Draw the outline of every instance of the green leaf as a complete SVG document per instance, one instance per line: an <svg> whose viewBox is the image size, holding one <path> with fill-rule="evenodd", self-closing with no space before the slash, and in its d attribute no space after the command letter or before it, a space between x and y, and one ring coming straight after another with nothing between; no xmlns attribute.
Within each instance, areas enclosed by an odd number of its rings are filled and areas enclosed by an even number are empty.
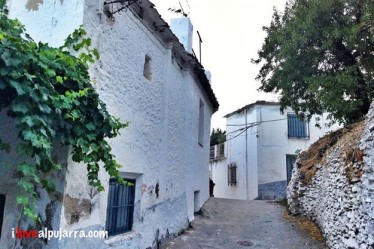
<svg viewBox="0 0 374 249"><path fill-rule="evenodd" d="M15 67L19 65L21 62L22 61L18 59L18 58L11 55L10 50L5 50L1 56L1 57L3 60L6 66L15 66Z"/></svg>
<svg viewBox="0 0 374 249"><path fill-rule="evenodd" d="M56 80L57 82L62 84L64 81L63 77L59 76L56 76Z"/></svg>
<svg viewBox="0 0 374 249"><path fill-rule="evenodd" d="M24 73L24 74L28 80L32 81L32 80L36 78L36 76L35 75L31 75L28 73Z"/></svg>
<svg viewBox="0 0 374 249"><path fill-rule="evenodd" d="M19 180L17 184L21 189L21 190L27 192L25 193L30 193L34 191L34 187L33 183L30 182L23 179L22 179L20 180Z"/></svg>
<svg viewBox="0 0 374 249"><path fill-rule="evenodd" d="M35 167L32 165L25 163L23 163L18 166L18 171L19 171L25 176L31 176L35 174Z"/></svg>
<svg viewBox="0 0 374 249"><path fill-rule="evenodd" d="M33 127L34 125L33 118L30 116L27 116L23 117L21 121L24 123L26 123L29 127Z"/></svg>
<svg viewBox="0 0 374 249"><path fill-rule="evenodd" d="M41 100L38 94L35 90L34 90L30 92L29 95L35 102L39 102Z"/></svg>
<svg viewBox="0 0 374 249"><path fill-rule="evenodd" d="M41 181L42 185L49 193L55 191L55 187L56 188L54 183L51 181L47 179L42 179Z"/></svg>
<svg viewBox="0 0 374 249"><path fill-rule="evenodd" d="M23 130L22 132L22 136L25 141L31 141L36 140L36 134L31 130Z"/></svg>
<svg viewBox="0 0 374 249"><path fill-rule="evenodd" d="M87 95L87 93L88 89L86 88L87 89L79 90L78 93L81 98L82 97Z"/></svg>
<svg viewBox="0 0 374 249"><path fill-rule="evenodd" d="M26 207L24 208L24 212L26 216L27 217L28 217L35 223L37 222L39 218L37 214L35 212L36 207Z"/></svg>
<svg viewBox="0 0 374 249"><path fill-rule="evenodd" d="M100 57L98 50L95 48L94 50L93 48L93 53L97 61Z"/></svg>
<svg viewBox="0 0 374 249"><path fill-rule="evenodd" d="M16 197L16 200L17 204L20 204L25 206L26 205L29 203L29 200L26 196L20 195Z"/></svg>
<svg viewBox="0 0 374 249"><path fill-rule="evenodd" d="M44 104L40 104L39 107L39 108L43 113L47 113L47 114L51 113L51 109L48 105Z"/></svg>
<svg viewBox="0 0 374 249"><path fill-rule="evenodd" d="M91 122L90 122L85 125L88 130L92 131L96 129L96 126Z"/></svg>
<svg viewBox="0 0 374 249"><path fill-rule="evenodd" d="M39 155L35 155L34 158L37 165L40 165L41 161L41 159Z"/></svg>
<svg viewBox="0 0 374 249"><path fill-rule="evenodd" d="M20 103L12 105L11 108L12 111L18 113L26 114L29 110L28 105L27 107L27 103L21 102Z"/></svg>
<svg viewBox="0 0 374 249"><path fill-rule="evenodd" d="M0 9L4 9L6 2L6 0L0 0Z"/></svg>
<svg viewBox="0 0 374 249"><path fill-rule="evenodd" d="M55 77L56 76L56 72L52 69L47 69L46 72L47 76L50 77Z"/></svg>
<svg viewBox="0 0 374 249"><path fill-rule="evenodd" d="M18 95L24 95L26 93L22 85L19 83L13 80L10 80L10 85L17 91Z"/></svg>
<svg viewBox="0 0 374 249"><path fill-rule="evenodd" d="M87 134L87 137L90 141L94 141L96 139L96 135L94 134ZM92 144L91 147L93 147L94 151L96 147L97 150L97 146L94 144Z"/></svg>

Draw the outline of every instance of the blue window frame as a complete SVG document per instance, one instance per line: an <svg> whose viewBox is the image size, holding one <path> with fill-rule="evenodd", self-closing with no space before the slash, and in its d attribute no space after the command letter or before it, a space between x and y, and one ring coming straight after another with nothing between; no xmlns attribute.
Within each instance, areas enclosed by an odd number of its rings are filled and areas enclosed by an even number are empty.
<svg viewBox="0 0 374 249"><path fill-rule="evenodd" d="M288 124L288 137L291 138L309 138L309 135L308 126L307 122L298 118L295 114L290 114L290 112L287 116Z"/></svg>
<svg viewBox="0 0 374 249"><path fill-rule="evenodd" d="M107 215L106 228L109 236L116 235L122 233L128 232L132 230L134 208L135 192L135 180L127 179L123 179L131 184L121 185L116 179L110 179L108 200Z"/></svg>

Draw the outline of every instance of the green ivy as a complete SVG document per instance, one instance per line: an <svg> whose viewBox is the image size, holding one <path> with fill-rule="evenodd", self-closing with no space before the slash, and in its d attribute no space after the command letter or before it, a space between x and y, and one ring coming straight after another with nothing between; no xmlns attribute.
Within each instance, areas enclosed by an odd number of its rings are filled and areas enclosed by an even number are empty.
<svg viewBox="0 0 374 249"><path fill-rule="evenodd" d="M8 18L7 11L4 7L4 1L0 0L0 110L7 110L7 115L15 119L19 142L15 148L10 148L9 141L0 140L0 150L6 150L15 149L20 158L30 158L17 166L18 185L20 192L17 198L17 203L22 205L25 216L36 221L38 216L35 212L35 201L38 196L37 187L41 187L50 192L56 190L51 177L52 173L61 170L62 166L52 159L52 145L57 141L63 146L72 146L72 159L76 162L82 162L87 166L89 184L102 191L103 187L98 177L100 161L109 175L124 183L118 172L120 166L116 161L109 145L106 139L115 137L119 134L119 130L127 125L109 114L105 105L101 100L93 87L89 76L87 63L91 63L98 59L99 55L96 49L91 49L91 40L85 37L86 33L81 27L68 37L64 45L58 48L53 48L44 43L35 43L25 31L24 27L19 21Z"/></svg>

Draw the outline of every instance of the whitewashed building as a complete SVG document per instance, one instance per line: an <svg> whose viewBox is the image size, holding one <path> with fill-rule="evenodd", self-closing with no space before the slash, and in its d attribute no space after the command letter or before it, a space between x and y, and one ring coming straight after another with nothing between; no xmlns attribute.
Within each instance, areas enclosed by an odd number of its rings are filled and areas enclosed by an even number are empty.
<svg viewBox="0 0 374 249"><path fill-rule="evenodd" d="M306 150L313 142L334 128L329 128L324 125L328 123L324 117L320 118L321 129L314 126L316 121L313 117L309 123L298 119L292 110L288 108L282 115L280 112L280 104L273 102L257 101L225 116L227 120L226 128L227 140L224 144L217 145L211 148L209 169L211 178L215 184L214 191L214 197L250 200L257 199L274 199L285 197L287 184L291 177L292 167L297 153L302 150Z"/></svg>
<svg viewBox="0 0 374 249"><path fill-rule="evenodd" d="M58 160L66 166L66 170L57 176L57 191L51 196L41 190L38 206L44 225L53 230L109 230L109 239L89 239L15 240L11 237L12 228L19 226L20 208L16 204L16 181L12 176L12 169L19 161L13 149L9 155L0 151L0 213L1 221L0 248L12 248L14 244L27 248L156 248L162 239L182 231L194 218L194 212L198 211L209 197L209 172L207 167L209 160L209 136L211 116L219 107L203 68L191 52L192 25L187 18L179 22L174 31L182 40L183 46L149 0L137 1L123 11L115 12L124 5L98 0L46 0L42 1L24 0L7 0L11 18L17 18L25 25L27 32L36 40L50 43L53 47L61 45L65 37L82 24L92 41L92 45L99 50L100 58L89 70L96 88L111 114L130 124L121 131L121 135L109 141L117 160L124 167L119 170L125 179L134 183L134 187L120 186L103 171L99 174L106 190L99 193L87 184L85 167L74 163L69 154L69 148L56 149ZM0 136L5 141L16 141L17 135L13 121L2 112L0 118ZM120 204L127 207L113 211L117 206L116 201L121 196L126 200Z"/></svg>

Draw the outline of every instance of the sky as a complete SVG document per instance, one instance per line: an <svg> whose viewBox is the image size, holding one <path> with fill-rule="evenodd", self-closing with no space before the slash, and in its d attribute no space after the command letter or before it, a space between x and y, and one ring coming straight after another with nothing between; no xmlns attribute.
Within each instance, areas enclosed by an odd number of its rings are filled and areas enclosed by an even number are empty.
<svg viewBox="0 0 374 249"><path fill-rule="evenodd" d="M150 0L155 4L157 9L165 21L169 22L171 18L180 17L168 9L170 8L179 9L181 4L184 10L189 16L194 27L194 33L193 48L199 58L199 45L196 31L199 31L202 39L201 62L205 69L211 71L212 76L211 85L220 105L219 110L213 115L211 127L225 130L226 120L223 116L258 100L277 101L277 95L257 91L261 83L255 79L261 66L251 63L251 59L257 58L257 53L261 48L267 33L261 28L270 24L274 7L283 12L286 0L210 0Z"/></svg>

